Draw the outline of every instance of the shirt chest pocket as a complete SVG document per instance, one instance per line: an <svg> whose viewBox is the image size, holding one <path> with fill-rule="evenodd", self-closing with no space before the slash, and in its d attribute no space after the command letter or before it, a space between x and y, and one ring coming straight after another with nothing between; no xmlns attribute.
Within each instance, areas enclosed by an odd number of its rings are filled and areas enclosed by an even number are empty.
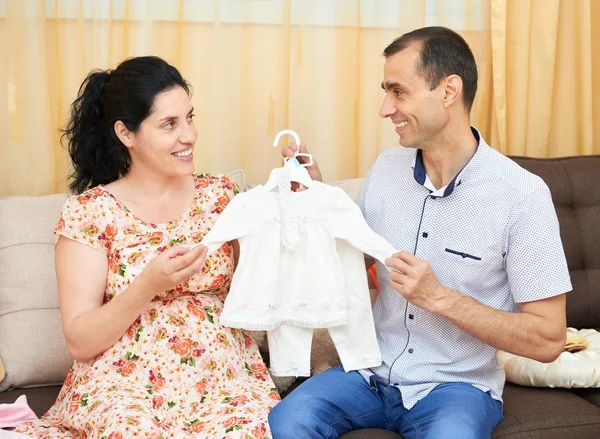
<svg viewBox="0 0 600 439"><path fill-rule="evenodd" d="M465 268L473 274L483 272L486 268L490 268L490 263L493 258L489 248L482 242L472 242L468 240L450 240L440 244L439 252L442 264L447 268L453 271L464 272Z"/></svg>
<svg viewBox="0 0 600 439"><path fill-rule="evenodd" d="M482 262L482 252L475 250L468 250L463 246L458 246L446 246L444 249L446 258L451 261L457 262L461 259L465 260L465 262Z"/></svg>
<svg viewBox="0 0 600 439"><path fill-rule="evenodd" d="M488 274L489 264L489 254L485 254L484 249L473 245L468 245L464 242L449 242L442 245L438 253L439 256L436 274L441 283L452 288L460 290L465 290L465 282L469 284L474 281L479 281Z"/></svg>

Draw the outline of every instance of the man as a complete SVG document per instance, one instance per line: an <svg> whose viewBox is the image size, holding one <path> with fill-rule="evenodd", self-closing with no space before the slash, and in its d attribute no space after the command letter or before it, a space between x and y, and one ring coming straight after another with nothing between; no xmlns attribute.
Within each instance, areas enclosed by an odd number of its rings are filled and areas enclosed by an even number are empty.
<svg viewBox="0 0 600 439"><path fill-rule="evenodd" d="M565 293L572 290L556 217L549 190L543 181L488 146L476 129L470 126L470 111L477 89L477 69L472 53L463 38L447 28L425 27L399 37L386 48L383 87L386 93L379 114L393 123L402 146L382 153L368 174L357 201L369 225L401 251L385 262L395 270L390 275L384 266L377 266L380 293L373 311L383 364L373 369L345 373L340 366L308 379L274 408L269 418L274 438L335 438L346 431L364 428L383 428L400 433L406 438L488 438L502 418L502 393L505 377L495 358L498 349L550 363L561 353L565 339ZM309 170L314 179L322 178L315 164ZM289 147L283 155L291 155L296 146Z"/></svg>

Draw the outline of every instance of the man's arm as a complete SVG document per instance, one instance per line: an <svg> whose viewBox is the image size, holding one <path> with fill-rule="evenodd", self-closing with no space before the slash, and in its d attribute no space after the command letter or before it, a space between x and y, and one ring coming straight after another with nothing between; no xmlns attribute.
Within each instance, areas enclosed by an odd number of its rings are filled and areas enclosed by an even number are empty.
<svg viewBox="0 0 600 439"><path fill-rule="evenodd" d="M521 304L522 313L517 313L502 311L486 306L463 294L451 290L443 302L438 314L462 330L487 344L502 350L521 356L531 358L544 363L554 361L564 349L566 333L566 320L565 315L566 299L564 294L541 300Z"/></svg>
<svg viewBox="0 0 600 439"><path fill-rule="evenodd" d="M397 270L390 273L391 286L410 302L426 310L442 317L472 336L491 346L518 355L534 359L541 362L550 362L556 359L563 349L566 335L566 300L564 294L541 300L521 304L522 313L515 313L498 310L482 304L470 297L454 290L440 285L428 262L406 252L401 252L386 260L387 265Z"/></svg>

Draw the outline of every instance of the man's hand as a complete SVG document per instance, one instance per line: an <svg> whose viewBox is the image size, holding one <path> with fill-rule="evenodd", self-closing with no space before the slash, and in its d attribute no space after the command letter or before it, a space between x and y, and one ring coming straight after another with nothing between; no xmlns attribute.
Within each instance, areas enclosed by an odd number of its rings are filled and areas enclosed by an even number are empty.
<svg viewBox="0 0 600 439"><path fill-rule="evenodd" d="M442 286L439 282L429 263L417 257L406 251L402 251L393 255L385 261L386 265L394 269L390 274L391 286L401 294L406 300L419 307L438 315L442 309L448 305L448 300L451 297L450 290Z"/></svg>
<svg viewBox="0 0 600 439"><path fill-rule="evenodd" d="M322 181L322 175L320 171L317 163L313 155L312 160L313 162L311 166L305 166L310 176L313 180ZM292 157L298 149L298 147L295 143L291 143L288 147L282 149L281 152L284 157ZM306 157L300 156L296 158L302 164L310 162ZM307 149L305 144L300 144L299 149L300 153L308 153Z"/></svg>

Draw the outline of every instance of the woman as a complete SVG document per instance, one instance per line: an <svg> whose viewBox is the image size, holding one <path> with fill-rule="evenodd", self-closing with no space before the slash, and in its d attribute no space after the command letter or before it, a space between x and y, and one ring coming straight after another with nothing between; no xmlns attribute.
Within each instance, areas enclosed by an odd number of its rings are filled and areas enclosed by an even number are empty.
<svg viewBox="0 0 600 439"><path fill-rule="evenodd" d="M42 438L184 438L188 437L249 438L268 438L267 414L279 397L253 340L241 331L222 327L218 320L234 269L233 245L227 244L207 260L204 246L188 247L201 241L238 189L227 177L194 175L193 150L197 135L188 85L176 69L157 57L141 57L126 60L113 71L93 71L82 84L66 132L74 170L70 187L75 194L67 200L57 227L56 266L64 334L75 362L53 407L41 420L24 424L16 431Z"/></svg>

